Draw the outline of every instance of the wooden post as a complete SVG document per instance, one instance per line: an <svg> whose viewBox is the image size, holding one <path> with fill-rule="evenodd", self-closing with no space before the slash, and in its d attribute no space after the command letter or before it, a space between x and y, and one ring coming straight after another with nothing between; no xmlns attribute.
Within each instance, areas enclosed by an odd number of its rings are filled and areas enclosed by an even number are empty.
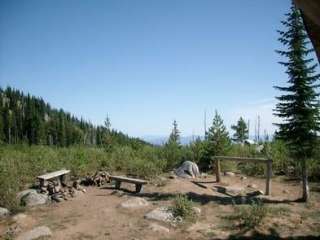
<svg viewBox="0 0 320 240"><path fill-rule="evenodd" d="M215 166L216 178L216 182L220 182L221 179L220 174L220 161L217 157L215 160Z"/></svg>
<svg viewBox="0 0 320 240"><path fill-rule="evenodd" d="M272 169L272 161L270 158L267 162L266 182L266 193L264 194L269 195L271 194L271 185Z"/></svg>

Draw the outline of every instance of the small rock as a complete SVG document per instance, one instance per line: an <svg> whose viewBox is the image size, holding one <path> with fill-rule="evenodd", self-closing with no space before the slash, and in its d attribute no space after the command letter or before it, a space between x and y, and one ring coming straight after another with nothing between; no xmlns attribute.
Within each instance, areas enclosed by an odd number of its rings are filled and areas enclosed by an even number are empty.
<svg viewBox="0 0 320 240"><path fill-rule="evenodd" d="M56 185L55 187L54 185L54 191L55 193L59 193L61 190L61 186L60 185Z"/></svg>
<svg viewBox="0 0 320 240"><path fill-rule="evenodd" d="M257 188L257 185L255 184L248 184L247 187L250 188Z"/></svg>
<svg viewBox="0 0 320 240"><path fill-rule="evenodd" d="M206 173L201 173L201 178L207 178L208 176L208 174Z"/></svg>
<svg viewBox="0 0 320 240"><path fill-rule="evenodd" d="M235 173L231 172L224 172L225 177L226 176L230 176L231 177L235 176Z"/></svg>
<svg viewBox="0 0 320 240"><path fill-rule="evenodd" d="M242 180L246 180L248 178L245 176L241 176L240 179Z"/></svg>
<svg viewBox="0 0 320 240"><path fill-rule="evenodd" d="M126 201L121 203L119 206L123 208L139 208L144 207L149 205L149 202L143 198L138 197L135 197L131 198Z"/></svg>
<svg viewBox="0 0 320 240"><path fill-rule="evenodd" d="M54 193L56 194L51 195L51 198L53 201L60 202L64 200L62 195L58 193Z"/></svg>
<svg viewBox="0 0 320 240"><path fill-rule="evenodd" d="M25 220L27 217L27 215L22 213L18 213L20 214L14 215L12 219L16 222L20 222Z"/></svg>
<svg viewBox="0 0 320 240"><path fill-rule="evenodd" d="M27 232L23 233L16 238L16 240L34 240L43 237L50 237L52 234L51 230L46 226L39 226L41 227L37 227Z"/></svg>
<svg viewBox="0 0 320 240"><path fill-rule="evenodd" d="M46 204L48 200L48 195L44 194L37 193L33 192L29 192L29 193L21 198L21 204L27 206L34 206L39 205Z"/></svg>
<svg viewBox="0 0 320 240"><path fill-rule="evenodd" d="M155 223L151 223L149 226L149 228L153 231L163 233L169 233L170 230L167 228L163 226L159 225Z"/></svg>
<svg viewBox="0 0 320 240"><path fill-rule="evenodd" d="M174 218L172 212L169 211L167 207L160 207L151 211L144 216L146 219L153 220L161 221L165 222L169 222L173 220Z"/></svg>
<svg viewBox="0 0 320 240"><path fill-rule="evenodd" d="M200 232L207 233L211 231L211 230L214 226L214 225L206 223L196 222L198 223L195 223L189 227L187 228L187 232Z"/></svg>
<svg viewBox="0 0 320 240"><path fill-rule="evenodd" d="M239 187L230 187L224 186L226 187L222 186L215 186L215 188L216 188L218 192L223 193L225 193L233 195L241 195L245 192L244 189L245 188Z"/></svg>
<svg viewBox="0 0 320 240"><path fill-rule="evenodd" d="M10 211L8 209L0 207L0 219L8 217L10 215Z"/></svg>
<svg viewBox="0 0 320 240"><path fill-rule="evenodd" d="M201 213L201 209L197 207L193 207L193 211L198 215L202 214Z"/></svg>
<svg viewBox="0 0 320 240"><path fill-rule="evenodd" d="M282 191L284 194L288 194L290 192L286 189L285 189Z"/></svg>

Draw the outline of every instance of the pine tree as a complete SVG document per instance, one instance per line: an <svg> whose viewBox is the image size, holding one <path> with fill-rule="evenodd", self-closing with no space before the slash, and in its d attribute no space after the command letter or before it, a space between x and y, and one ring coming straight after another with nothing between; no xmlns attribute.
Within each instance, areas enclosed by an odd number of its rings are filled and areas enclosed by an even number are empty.
<svg viewBox="0 0 320 240"><path fill-rule="evenodd" d="M231 129L235 131L234 135L233 136L233 140L237 142L242 143L249 138L248 133L249 133L247 125L245 121L241 116L236 125L232 125L231 128Z"/></svg>
<svg viewBox="0 0 320 240"><path fill-rule="evenodd" d="M109 117L107 116L104 122L104 147L107 152L111 151L112 149L113 142L112 135L111 122Z"/></svg>
<svg viewBox="0 0 320 240"><path fill-rule="evenodd" d="M212 157L213 156L225 154L229 147L231 142L228 131L227 131L225 126L221 117L218 113L219 112L215 111L215 115L213 119L212 125L209 129L207 133L207 139L208 143L207 146L207 150L208 154Z"/></svg>
<svg viewBox="0 0 320 240"><path fill-rule="evenodd" d="M171 144L175 144L180 145L180 133L178 129L178 126L176 120L174 120L173 124L173 128L171 133L169 137L168 143Z"/></svg>
<svg viewBox="0 0 320 240"><path fill-rule="evenodd" d="M286 51L276 51L282 56L286 58L287 62L280 62L286 69L289 78L287 87L274 87L285 94L276 98L280 101L276 104L275 115L283 119L282 123L276 125L280 128L277 133L277 137L283 139L287 143L294 158L300 163L302 175L303 189L302 201L307 201L309 196L307 176L307 160L312 157L316 145L317 137L317 131L320 131L319 124L320 117L319 114L319 100L317 99L319 95L316 91L317 85L316 81L320 78L320 74L315 74L316 64L309 66L313 62L313 58L307 58L307 55L312 51L309 47L309 42L304 27L299 10L292 4L290 13L286 14L286 20L282 22L287 31L278 31L280 35L279 41L287 48Z"/></svg>
<svg viewBox="0 0 320 240"><path fill-rule="evenodd" d="M167 169L171 169L171 171L173 167L180 162L181 158L181 154L180 135L180 131L178 130L178 126L176 120L174 120L173 124L173 128L170 135L168 140L164 147L165 159L167 159Z"/></svg>

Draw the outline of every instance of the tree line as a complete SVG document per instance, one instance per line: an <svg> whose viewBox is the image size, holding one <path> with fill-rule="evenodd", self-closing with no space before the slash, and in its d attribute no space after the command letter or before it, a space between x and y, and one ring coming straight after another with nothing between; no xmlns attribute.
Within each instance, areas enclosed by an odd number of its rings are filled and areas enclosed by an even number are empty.
<svg viewBox="0 0 320 240"><path fill-rule="evenodd" d="M147 143L139 139L130 137L118 131L112 129L109 118L106 119L104 126L96 126L80 117L80 119L61 109L60 110L53 108L41 98L36 97L29 94L26 95L21 91L8 87L5 89L0 88L0 143L15 144L19 144L23 143L41 145L52 145L64 147L76 144L86 145L101 146L109 147L116 144L125 145L129 145L135 147Z"/></svg>

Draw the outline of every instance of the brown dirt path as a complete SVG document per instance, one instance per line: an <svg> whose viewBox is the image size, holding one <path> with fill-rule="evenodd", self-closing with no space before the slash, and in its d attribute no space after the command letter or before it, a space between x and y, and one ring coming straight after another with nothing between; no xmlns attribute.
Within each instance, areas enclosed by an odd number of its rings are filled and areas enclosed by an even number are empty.
<svg viewBox="0 0 320 240"><path fill-rule="evenodd" d="M135 195L126 191L115 191L110 185L100 188L91 187L87 188L87 192L71 200L30 209L25 212L28 218L24 220L24 224L20 226L20 233L38 226L45 225L52 229L53 235L51 239L66 240L73 239L77 240L90 239L110 239L114 240L127 239L144 239L148 240L159 239L213 239L226 238L230 235L237 234L240 230L225 220L224 216L231 214L234 210L230 197L213 190L213 186L217 185L214 181L214 176L197 180L201 186L194 184L192 180L180 179L165 179L166 184L159 186L148 184L140 196L151 202L150 206L139 209L124 209L119 207L120 203ZM272 185L272 198L278 203L266 204L269 206L284 207L288 209L288 215L274 218L269 218L263 226L258 229L262 234L269 234L271 230L284 237L294 235L318 235L320 231L320 193L312 192L313 197L311 203L307 205L295 202L279 203L281 199L294 200L300 196L300 188L298 182L275 179ZM196 223L190 223L180 226L173 226L162 223L158 223L170 229L169 233L155 232L150 229L151 221L143 218L147 212L157 207L170 205L172 198L179 193L186 193L193 201L195 205L201 208L201 214ZM241 181L239 176L234 177L223 177L223 185L244 187L251 183L256 184L259 189L263 190L265 185L265 179L249 178ZM12 221L0 222L0 234L10 225L16 224ZM134 185L123 184L123 189L134 190Z"/></svg>

